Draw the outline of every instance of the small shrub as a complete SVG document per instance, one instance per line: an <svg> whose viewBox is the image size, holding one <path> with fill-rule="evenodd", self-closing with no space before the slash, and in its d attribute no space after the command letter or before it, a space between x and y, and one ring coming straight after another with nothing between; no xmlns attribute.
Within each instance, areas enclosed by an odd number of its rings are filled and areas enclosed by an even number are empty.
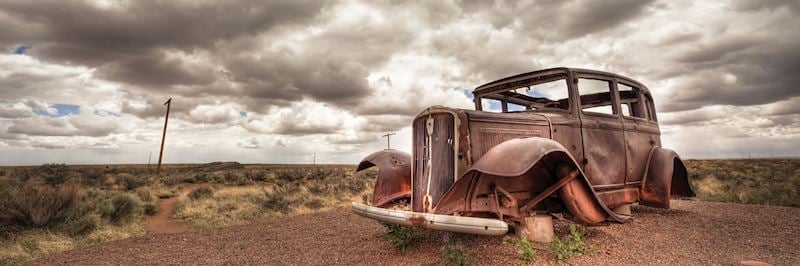
<svg viewBox="0 0 800 266"><path fill-rule="evenodd" d="M115 211L114 206L111 201L112 200L104 200L99 203L97 207L99 212L100 213L102 217L107 218L110 220Z"/></svg>
<svg viewBox="0 0 800 266"><path fill-rule="evenodd" d="M276 171L276 175L279 180L286 181L295 181L303 179L305 177L305 173L299 169L289 168L283 168L285 169L280 169Z"/></svg>
<svg viewBox="0 0 800 266"><path fill-rule="evenodd" d="M391 241L395 248L402 252L403 252L416 243L421 237L421 233L413 227L401 225L391 224L386 223L382 224L389 230L386 233L387 236Z"/></svg>
<svg viewBox="0 0 800 266"><path fill-rule="evenodd" d="M86 212L65 222L59 229L64 232L71 236L79 236L86 235L95 231L100 227L102 222L100 217L98 215Z"/></svg>
<svg viewBox="0 0 800 266"><path fill-rule="evenodd" d="M292 201L288 200L285 194L277 191L269 194L265 192L265 196L261 203L261 205L264 209L277 212L284 214L289 214L290 208L293 203Z"/></svg>
<svg viewBox="0 0 800 266"><path fill-rule="evenodd" d="M451 238L444 242L442 250L442 256L445 261L446 265L454 265L459 266L470 265L472 264L466 254L460 246L461 245L460 241L455 241Z"/></svg>
<svg viewBox="0 0 800 266"><path fill-rule="evenodd" d="M584 228L577 226L573 224L569 224L568 231L568 235L563 238L556 236L553 242L547 247L554 255L558 261L563 261L568 259L571 257L586 254L593 252L595 248L592 246L588 246L585 244L586 236L586 232Z"/></svg>
<svg viewBox="0 0 800 266"><path fill-rule="evenodd" d="M313 199L304 203L304 206L310 209L314 210L319 209L325 206L324 202L322 200L318 199L314 198L316 199Z"/></svg>
<svg viewBox="0 0 800 266"><path fill-rule="evenodd" d="M39 181L32 179L24 183L21 187L8 191L0 191L0 224L8 225L5 229L14 228L25 229L52 226L64 221L68 211L72 208L80 201L81 191L78 186L69 184L64 185L57 189L51 186L46 185Z"/></svg>
<svg viewBox="0 0 800 266"><path fill-rule="evenodd" d="M326 187L326 183L315 182L311 182L307 187L308 191L313 194L316 195L323 195L329 193L329 189L327 185Z"/></svg>
<svg viewBox="0 0 800 266"><path fill-rule="evenodd" d="M324 180L329 177L333 175L333 171L329 169L321 168L311 169L309 176L308 174L308 179L313 180Z"/></svg>
<svg viewBox="0 0 800 266"><path fill-rule="evenodd" d="M533 262L536 258L537 253L536 252L531 243L528 239L524 238L519 242L519 251L520 259L524 261L525 263L529 263Z"/></svg>
<svg viewBox="0 0 800 266"><path fill-rule="evenodd" d="M56 186L65 183L68 179L68 174L69 168L64 164L45 164L37 168L39 176L48 184Z"/></svg>
<svg viewBox="0 0 800 266"><path fill-rule="evenodd" d="M82 184L84 184L88 186L96 186L100 185L103 181L105 174L103 170L101 169L97 169L85 168L80 171L81 180Z"/></svg>
<svg viewBox="0 0 800 266"><path fill-rule="evenodd" d="M224 179L225 183L237 185L241 186L246 185L252 184L254 182L250 179L245 175L243 176L244 175L235 174L231 172L225 172L224 175Z"/></svg>
<svg viewBox="0 0 800 266"><path fill-rule="evenodd" d="M352 178L345 178L347 179L343 179L341 185L344 191L347 191L351 193L359 193L365 190L367 187L365 180L361 180Z"/></svg>
<svg viewBox="0 0 800 266"><path fill-rule="evenodd" d="M203 172L199 172L195 174L193 178L192 178L194 182L199 183L207 183L213 180L207 173Z"/></svg>
<svg viewBox="0 0 800 266"><path fill-rule="evenodd" d="M158 198L153 190L149 188L142 187L135 189L135 193L137 197L141 200L145 202L153 202L157 201Z"/></svg>
<svg viewBox="0 0 800 266"><path fill-rule="evenodd" d="M205 186L203 186L195 189L191 191L188 195L188 197L192 200L198 200L212 197L214 193L215 192L213 188Z"/></svg>
<svg viewBox="0 0 800 266"><path fill-rule="evenodd" d="M127 190L133 190L143 186L147 184L148 182L147 178L143 176L134 176L126 173L122 173L115 176L115 178L119 184L123 186Z"/></svg>
<svg viewBox="0 0 800 266"><path fill-rule="evenodd" d="M136 214L136 211L139 206L139 202L136 198L126 193L114 195L111 199L111 205L113 206L113 210L110 214L109 217L112 222L120 223L125 224L133 220Z"/></svg>
<svg viewBox="0 0 800 266"><path fill-rule="evenodd" d="M245 173L245 177L250 180L258 182L262 182L267 180L268 175L266 171L252 170L254 171L249 171Z"/></svg>
<svg viewBox="0 0 800 266"><path fill-rule="evenodd" d="M146 215L151 216L156 214L158 210L158 206L156 204L148 202L148 203L143 204L143 213Z"/></svg>
<svg viewBox="0 0 800 266"><path fill-rule="evenodd" d="M166 175L161 178L161 182L165 184L165 185L172 186L181 183L195 183L198 181L194 179L197 177L194 175L179 175L169 174L167 175Z"/></svg>

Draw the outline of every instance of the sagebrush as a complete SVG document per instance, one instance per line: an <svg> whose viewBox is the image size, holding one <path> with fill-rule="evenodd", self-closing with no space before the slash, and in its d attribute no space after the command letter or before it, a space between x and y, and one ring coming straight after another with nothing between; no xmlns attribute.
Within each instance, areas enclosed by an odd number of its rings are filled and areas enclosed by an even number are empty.
<svg viewBox="0 0 800 266"><path fill-rule="evenodd" d="M442 249L442 257L447 265L456 266L461 266L472 265L471 261L461 245L462 245L460 241L450 237L444 242Z"/></svg>
<svg viewBox="0 0 800 266"><path fill-rule="evenodd" d="M415 244L421 237L420 231L414 228L409 226L392 224L384 223L383 225L387 230L386 235L390 240L396 249L402 252L407 250L407 249Z"/></svg>
<svg viewBox="0 0 800 266"><path fill-rule="evenodd" d="M569 259L570 257L577 256L594 252L595 248L585 243L587 234L584 228L573 224L569 224L568 229L568 234L562 238L555 236L554 241L549 244L548 247L549 251L554 255L557 261L563 261Z"/></svg>

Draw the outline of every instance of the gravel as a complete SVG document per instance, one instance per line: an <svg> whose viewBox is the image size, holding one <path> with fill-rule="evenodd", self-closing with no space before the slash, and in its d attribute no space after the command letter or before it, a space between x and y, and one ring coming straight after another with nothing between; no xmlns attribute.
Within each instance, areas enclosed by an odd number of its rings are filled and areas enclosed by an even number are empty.
<svg viewBox="0 0 800 266"><path fill-rule="evenodd" d="M32 262L33 265L72 264L140 264L153 265L200 264L271 264L308 265L331 264L443 264L440 253L445 233L425 232L421 241L403 253L396 251L384 233L384 227L374 221L354 215L347 208L337 210L258 222L225 228L197 230L174 234L153 235L117 241L51 255ZM634 206L634 219L626 224L612 224L587 228L589 243L597 248L594 253L572 258L567 263L578 265L618 265L622 264L653 265L735 265L748 260L762 261L777 265L800 265L800 208L674 200L670 210ZM520 264L514 237L487 237L467 235L449 235L460 240L462 247L472 261L478 264ZM544 245L536 244L539 254L534 264L550 265L557 264ZM556 221L556 233L563 235L568 221Z"/></svg>

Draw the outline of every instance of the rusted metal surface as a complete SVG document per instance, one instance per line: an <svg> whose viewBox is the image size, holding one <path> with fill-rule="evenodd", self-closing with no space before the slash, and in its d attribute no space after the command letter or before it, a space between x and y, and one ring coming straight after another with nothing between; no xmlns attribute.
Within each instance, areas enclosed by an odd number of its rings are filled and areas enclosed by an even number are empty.
<svg viewBox="0 0 800 266"><path fill-rule="evenodd" d="M395 204L402 200L410 199L411 193L411 179L410 175L411 163L411 158L409 154L395 150L388 149L371 154L364 158L359 164L356 171L360 171L377 165L379 173L375 185L372 198L372 205L379 207L387 207Z"/></svg>
<svg viewBox="0 0 800 266"><path fill-rule="evenodd" d="M566 217L584 224L596 224L608 221L625 222L630 218L629 205L637 202L651 206L668 208L671 196L693 196L682 161L673 151L661 148L660 133L650 90L642 84L624 76L599 71L567 68L553 68L512 76L482 85L474 90L475 110L464 110L437 106L426 109L417 116L412 125L413 153L410 171L412 183L412 210L417 212L498 219L513 225L536 213L564 213ZM496 101L495 105L484 105L489 101Z"/></svg>
<svg viewBox="0 0 800 266"><path fill-rule="evenodd" d="M419 212L431 212L434 206L455 181L456 148L455 143L456 134L455 130L455 115L448 113L436 113L417 117L413 125L413 165L412 182L413 186L412 205L412 210Z"/></svg>
<svg viewBox="0 0 800 266"><path fill-rule="evenodd" d="M669 200L671 196L686 197L691 197L695 196L688 183L686 168L683 163L674 151L657 147L653 149L647 173L641 186L641 196L640 203L648 206L664 208L669 208Z"/></svg>

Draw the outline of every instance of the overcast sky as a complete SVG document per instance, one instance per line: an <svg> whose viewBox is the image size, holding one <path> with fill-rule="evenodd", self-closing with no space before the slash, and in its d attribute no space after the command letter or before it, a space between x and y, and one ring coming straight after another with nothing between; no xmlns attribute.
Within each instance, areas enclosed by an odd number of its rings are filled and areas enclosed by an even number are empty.
<svg viewBox="0 0 800 266"><path fill-rule="evenodd" d="M316 151L318 163L357 163L362 157L385 146L384 132L400 132L392 138L393 146L410 151L410 123L414 115L430 105L473 108L466 95L477 85L506 76L549 67L569 66L611 71L637 79L652 90L661 125L663 144L687 158L800 156L800 13L799 1L477 1L175 1L61 1L3 0L0 9L0 165L59 163L146 163L150 152L155 163L163 125L164 101L174 98L164 157L166 163L224 161L255 163L306 163Z"/></svg>

